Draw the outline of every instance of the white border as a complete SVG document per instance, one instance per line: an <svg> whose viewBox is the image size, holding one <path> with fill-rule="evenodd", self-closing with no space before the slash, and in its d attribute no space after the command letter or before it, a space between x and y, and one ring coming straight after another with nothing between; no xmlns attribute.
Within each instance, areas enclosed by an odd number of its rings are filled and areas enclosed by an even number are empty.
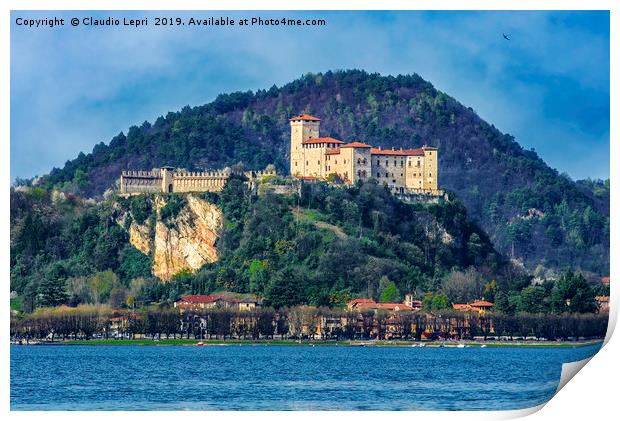
<svg viewBox="0 0 620 421"><path fill-rule="evenodd" d="M0 104L0 129L3 136L1 160L2 164L1 178L6 188L4 196L5 206L1 207L3 241L1 245L4 256L1 273L5 274L1 301L8 304L9 242L9 202L8 187L10 183L9 167L10 147L9 107L10 103L10 10L273 10L479 10L611 10L611 116L610 139L615 140L611 142L611 177L612 183L611 214L616 215L620 208L615 187L618 179L614 164L619 164L617 142L619 109L618 104L618 54L620 50L618 40L620 5L612 0L487 0L399 1L390 0L370 1L317 0L310 2L299 2L267 0L259 2L232 0L219 2L192 0L140 0L106 1L60 0L51 5L49 1L35 0L10 0L2 2L3 16L1 23L2 56L0 94L4 100ZM589 419L616 416L617 401L615 385L620 365L615 357L619 352L620 346L617 339L609 338L617 319L618 291L612 287L610 328L606 339L607 345L595 356L585 369L540 411L532 416L536 419ZM287 419L292 416L299 419L310 419L318 416L332 419L353 418L357 420L399 417L433 419L502 419L520 417L537 411L543 406L526 410L494 412L431 412L400 414L388 412L327 412L318 414L310 412L289 412L209 413L208 417L231 419L241 416L256 419ZM108 418L110 413L14 412L9 414L14 419L29 419L38 418L57 419ZM9 413L9 359L5 357L1 364L3 377L0 410L2 414ZM164 419L172 415L164 412L147 413L122 412L111 414L118 419ZM611 228L611 255L620 250L618 229L613 218ZM2 308L3 320L0 337L8 338L9 307L5 304ZM192 412L181 415L187 419L205 419L206 413ZM618 261L611 260L611 277L616 280ZM8 341L2 340L0 344L4 357L9 355Z"/></svg>

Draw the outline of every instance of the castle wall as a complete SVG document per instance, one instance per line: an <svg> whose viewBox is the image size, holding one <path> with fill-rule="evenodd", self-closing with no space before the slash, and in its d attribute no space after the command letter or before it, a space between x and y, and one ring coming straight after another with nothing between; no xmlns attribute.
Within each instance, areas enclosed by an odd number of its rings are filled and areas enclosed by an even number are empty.
<svg viewBox="0 0 620 421"><path fill-rule="evenodd" d="M212 171L210 172L178 172L173 173L172 184L173 182L173 192L217 192L222 190L230 174L229 172L219 171Z"/></svg>
<svg viewBox="0 0 620 421"><path fill-rule="evenodd" d="M303 175L307 177L326 177L326 158L325 153L327 148L321 144L310 144L308 145L303 145L304 161L304 170Z"/></svg>
<svg viewBox="0 0 620 421"><path fill-rule="evenodd" d="M406 166L406 174L405 187L409 189L423 189L424 156L408 156Z"/></svg>
<svg viewBox="0 0 620 421"><path fill-rule="evenodd" d="M349 148L353 150L352 163L352 175L351 179L352 183L356 183L359 180L366 181L372 177L372 167L371 148Z"/></svg>
<svg viewBox="0 0 620 421"><path fill-rule="evenodd" d="M141 193L156 193L161 191L161 178L159 172L155 171L124 171L121 173L120 184L120 192L124 194Z"/></svg>
<svg viewBox="0 0 620 421"><path fill-rule="evenodd" d="M407 168L407 160L409 156L404 154L400 155L396 154L372 154L372 176L378 180L380 184L385 184L393 191L402 191L406 188Z"/></svg>
<svg viewBox="0 0 620 421"><path fill-rule="evenodd" d="M371 176L371 167L370 148L345 147L341 147L338 154L327 155L327 175L332 173L337 174L340 178L348 183L353 184L360 180L368 180Z"/></svg>
<svg viewBox="0 0 620 421"><path fill-rule="evenodd" d="M223 189L231 173L228 169L220 171L192 172L175 170L169 166L156 171L123 171L120 180L120 194L167 193L172 192L176 193L193 192L218 192ZM276 175L276 171L247 171L243 174L249 179L246 183L250 189L256 189L258 183L263 177Z"/></svg>

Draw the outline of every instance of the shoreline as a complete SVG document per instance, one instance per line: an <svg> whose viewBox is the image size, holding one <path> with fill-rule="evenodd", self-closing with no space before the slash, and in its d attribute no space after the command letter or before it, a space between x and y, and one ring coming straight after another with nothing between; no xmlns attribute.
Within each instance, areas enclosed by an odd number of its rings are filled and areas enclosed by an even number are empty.
<svg viewBox="0 0 620 421"><path fill-rule="evenodd" d="M603 339L576 341L484 341L470 340L441 342L441 341L413 341L357 340L351 341L307 340L303 341L287 340L222 340L168 339L155 340L150 339L93 339L89 340L43 341L31 341L27 344L23 341L22 346L42 345L47 346L82 346L86 345L103 346L196 346L200 343L204 346L332 346L359 347L403 347L456 348L460 345L473 348L574 348L602 344ZM21 346L20 344L11 341L11 345Z"/></svg>

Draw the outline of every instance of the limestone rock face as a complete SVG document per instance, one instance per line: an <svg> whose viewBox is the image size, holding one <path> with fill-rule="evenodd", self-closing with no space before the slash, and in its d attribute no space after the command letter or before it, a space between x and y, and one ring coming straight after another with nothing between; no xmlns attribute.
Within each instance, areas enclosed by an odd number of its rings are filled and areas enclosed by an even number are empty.
<svg viewBox="0 0 620 421"><path fill-rule="evenodd" d="M150 228L148 222L142 225L132 222L129 229L130 241L131 244L144 254L148 255L151 249L150 240Z"/></svg>
<svg viewBox="0 0 620 421"><path fill-rule="evenodd" d="M169 280L175 274L184 269L196 270L206 263L213 262L218 259L218 252L215 246L222 224L222 215L220 210L214 205L193 196L188 196L188 205L182 209L175 219L174 225L170 227L158 219L155 229L153 274L163 280Z"/></svg>
<svg viewBox="0 0 620 421"><path fill-rule="evenodd" d="M223 215L218 207L204 200L192 195L186 195L187 203L173 219L165 221L160 218L160 210L166 203L165 198L158 196L152 205L157 214L154 230L154 237L151 239L151 226L152 220L148 219L144 224L140 225L132 222L129 229L130 243L144 254L152 255L153 260L152 273L164 281L168 281L177 273L185 269L195 271L205 264L219 260L218 251L215 245L216 241L219 237L223 221Z"/></svg>

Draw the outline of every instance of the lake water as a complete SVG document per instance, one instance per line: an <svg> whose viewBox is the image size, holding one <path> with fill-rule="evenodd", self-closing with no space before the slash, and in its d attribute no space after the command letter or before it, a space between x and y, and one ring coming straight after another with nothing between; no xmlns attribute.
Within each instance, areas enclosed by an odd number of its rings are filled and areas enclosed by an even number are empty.
<svg viewBox="0 0 620 421"><path fill-rule="evenodd" d="M11 346L10 401L12 410L495 410L528 408L550 400L557 387L563 362L577 361L594 355L600 346L557 348L447 348L307 346L230 345L221 346Z"/></svg>

